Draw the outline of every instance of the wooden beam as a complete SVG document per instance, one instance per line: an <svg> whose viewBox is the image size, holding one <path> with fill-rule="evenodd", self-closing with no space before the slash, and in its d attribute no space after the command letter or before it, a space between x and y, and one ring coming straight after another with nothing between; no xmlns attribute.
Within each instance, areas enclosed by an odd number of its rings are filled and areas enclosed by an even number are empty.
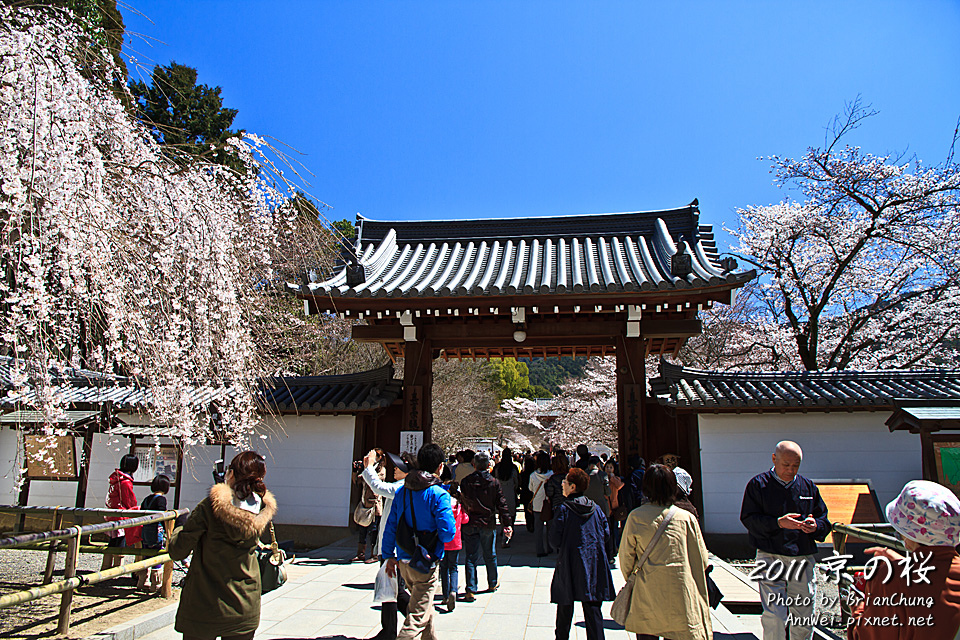
<svg viewBox="0 0 960 640"><path fill-rule="evenodd" d="M648 339L657 338L687 338L702 334L702 323L698 318L669 320L665 319L649 319L645 318L641 320L641 333L643 337Z"/></svg>
<svg viewBox="0 0 960 640"><path fill-rule="evenodd" d="M485 311L495 306L500 310L516 307L551 309L555 306L562 307L574 306L584 310L599 306L612 311L616 306L646 304L650 309L658 306L675 308L688 303L694 308L699 304L709 307L712 302L729 303L731 290L742 288L743 283L723 283L717 285L687 289L639 291L610 293L580 292L556 293L525 295L468 296L392 297L346 297L297 293L298 298L311 300L310 310L349 313L349 317L357 317L358 312L379 311L385 314L406 310L430 310L431 314L438 310L444 311L458 309L480 308Z"/></svg>
<svg viewBox="0 0 960 640"><path fill-rule="evenodd" d="M597 344L597 340L612 340L625 330L625 321L600 319L562 322L528 322L526 328L527 339L520 346L526 347L557 340L561 341L548 346L565 346ZM496 342L506 345L516 344L513 335L515 328L514 322L505 321L490 323L446 323L423 326L437 346L442 348L448 344L463 341L463 345ZM641 319L641 333L643 338L686 338L698 335L702 332L702 323L699 319ZM352 328L352 339L362 342L391 343L404 341L403 327L398 324L385 325L357 325Z"/></svg>

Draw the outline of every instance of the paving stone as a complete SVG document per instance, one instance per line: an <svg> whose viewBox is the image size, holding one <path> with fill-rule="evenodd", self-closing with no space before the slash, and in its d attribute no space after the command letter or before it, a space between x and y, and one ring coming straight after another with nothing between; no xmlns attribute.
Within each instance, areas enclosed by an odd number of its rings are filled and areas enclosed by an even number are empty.
<svg viewBox="0 0 960 640"><path fill-rule="evenodd" d="M346 640L371 638L379 631L380 615L379 606L372 601L372 586L379 566L345 562L355 551L348 548L328 548L329 554L322 549L311 553L309 558L299 557L287 584L263 598L262 617L256 640L289 640L303 638L314 640ZM479 592L474 603L459 601L453 613L435 599L438 636L444 640L550 640L554 634L557 607L549 602L555 556L539 559L532 553L533 536L524 531L519 533L510 551L499 555L501 585L496 593ZM634 636L619 628L609 619L610 602L603 605L605 636L608 640L631 640ZM581 609L576 606L570 640L585 640L586 636ZM182 640L172 625L142 637L142 640ZM619 588L624 582L619 570L613 570L614 585ZM485 568L478 568L479 586L486 587ZM462 563L460 569L461 594L464 580ZM398 627L403 623L398 616Z"/></svg>

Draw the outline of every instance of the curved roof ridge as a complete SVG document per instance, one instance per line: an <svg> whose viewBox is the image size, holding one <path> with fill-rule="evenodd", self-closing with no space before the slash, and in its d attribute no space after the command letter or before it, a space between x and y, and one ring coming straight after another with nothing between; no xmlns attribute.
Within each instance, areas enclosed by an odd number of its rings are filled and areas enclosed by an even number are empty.
<svg viewBox="0 0 960 640"><path fill-rule="evenodd" d="M390 362L381 367L365 371L346 374L336 374L316 376L278 376L270 378L268 382L281 382L300 386L322 384L350 384L364 382L390 382L394 375L394 367Z"/></svg>
<svg viewBox="0 0 960 640"><path fill-rule="evenodd" d="M714 380L733 379L737 380L762 379L818 379L847 378L853 376L875 378L873 377L888 378L892 376L905 377L937 375L942 376L958 375L960 370L943 368L901 369L848 369L781 371L720 371L690 368L667 362L670 374L662 376L671 378L682 377L689 377L704 378Z"/></svg>
<svg viewBox="0 0 960 640"><path fill-rule="evenodd" d="M660 404L698 411L718 410L735 406L760 408L770 406L817 410L828 410L840 406L848 408L890 407L893 397L921 401L960 400L960 369L931 368L913 369L751 372L739 371L724 372L685 368L661 358L660 376L650 381L650 388ZM685 387L702 388L704 396L693 401L684 394Z"/></svg>
<svg viewBox="0 0 960 640"><path fill-rule="evenodd" d="M529 216L525 216L482 218L420 219L414 220L384 220L369 218L357 213L357 222L365 222L395 225L399 224L448 223L466 222L471 223L481 223L486 222L493 223L518 220L542 220L553 219L568 220L574 218L596 218L635 215L652 215L664 213L700 212L698 206L690 204L685 206L665 209L594 213L552 214Z"/></svg>

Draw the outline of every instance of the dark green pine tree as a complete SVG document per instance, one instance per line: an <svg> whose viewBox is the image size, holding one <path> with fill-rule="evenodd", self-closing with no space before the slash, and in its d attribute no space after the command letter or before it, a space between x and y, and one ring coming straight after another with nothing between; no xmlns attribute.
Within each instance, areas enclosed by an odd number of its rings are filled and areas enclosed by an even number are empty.
<svg viewBox="0 0 960 640"><path fill-rule="evenodd" d="M208 160L229 166L236 164L234 158L224 146L225 141L238 133L230 129L238 110L222 107L221 88L197 84L197 70L173 61L168 65L158 65L154 68L149 86L143 81L130 81L129 88L137 102L138 112L158 142L169 148Z"/></svg>

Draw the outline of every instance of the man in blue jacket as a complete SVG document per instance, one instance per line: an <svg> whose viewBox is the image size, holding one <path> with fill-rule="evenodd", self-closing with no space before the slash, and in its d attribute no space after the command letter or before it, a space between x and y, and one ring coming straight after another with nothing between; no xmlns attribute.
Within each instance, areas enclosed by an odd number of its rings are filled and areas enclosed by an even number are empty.
<svg viewBox="0 0 960 640"><path fill-rule="evenodd" d="M791 640L808 640L812 634L814 602L816 597L815 560L817 541L823 541L830 530L826 506L813 482L798 474L803 452L796 442L780 441L773 452L773 468L751 479L745 489L740 520L748 530L751 543L757 550L759 585L763 613L761 618L764 640L786 640L788 626Z"/></svg>
<svg viewBox="0 0 960 640"><path fill-rule="evenodd" d="M449 493L442 488L439 477L444 459L443 451L435 444L426 444L419 450L417 458L419 469L407 475L403 486L396 492L383 534L381 555L386 559L386 573L392 577L399 567L400 574L410 590L410 600L404 624L397 638L403 640L418 638L425 640L436 640L433 601L437 586L438 564L444 553L444 545L455 537L456 525L451 506ZM428 539L430 560L424 572L411 566L412 555L400 547L409 546L409 540L396 544L400 518L404 518L407 531L417 531L421 543Z"/></svg>

